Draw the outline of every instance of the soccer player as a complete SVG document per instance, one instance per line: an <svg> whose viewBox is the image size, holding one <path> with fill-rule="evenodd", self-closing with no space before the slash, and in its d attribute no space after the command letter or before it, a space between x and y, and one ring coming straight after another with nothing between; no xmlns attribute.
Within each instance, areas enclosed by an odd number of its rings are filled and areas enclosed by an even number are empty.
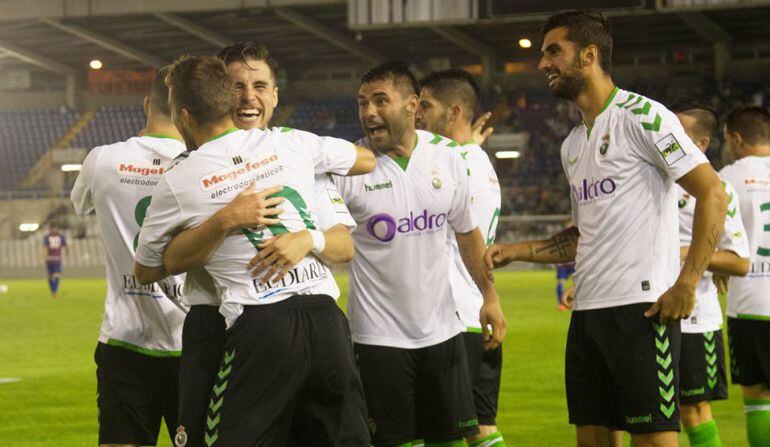
<svg viewBox="0 0 770 447"><path fill-rule="evenodd" d="M694 304L696 286L707 266L722 232L728 200L720 180L696 145L687 137L675 115L657 102L615 86L610 75L612 40L604 15L589 11L571 11L550 16L544 27L540 69L546 73L551 94L574 102L584 118L563 142L561 153L563 168L571 186L572 220L576 225L546 240L491 246L485 255L489 269L517 261L548 263L576 261L574 310L567 339L565 367L569 421L577 426L578 446L605 446L613 444L612 428L629 431L637 447L678 445L679 420L677 397L680 336L680 319L689 316ZM690 247L679 276L678 222L675 181L697 200Z"/></svg>
<svg viewBox="0 0 770 447"><path fill-rule="evenodd" d="M472 76L465 71L456 69L448 69L430 74L420 82L419 106L416 115L417 128L448 137L459 143L460 156L467 161L469 172L469 186L472 202L472 210L477 219L486 246L494 242L501 204L500 187L497 176L486 152L474 142L472 121L480 100L480 91ZM466 438L470 446L504 446L504 441L496 426L497 408L502 367L502 345L490 351L485 351L479 317L484 298L464 265L454 233L449 232L450 257L450 285L457 304L461 320L466 329L463 335L473 389L474 402L479 425L479 434Z"/></svg>
<svg viewBox="0 0 770 447"><path fill-rule="evenodd" d="M350 266L351 284L348 306L352 336L367 400L373 443L376 447L406 445L419 438L425 439L425 445L464 445L463 437L479 433L462 334L465 328L457 315L457 310L447 278L449 271L447 248L448 229L454 230L463 261L484 297L480 320L485 347L491 350L499 346L505 334L505 322L494 286L483 271L482 261L484 241L471 208L468 166L462 158L460 145L448 138L415 129L415 114L418 107L417 82L404 63L388 62L373 68L364 76L358 94L359 116L368 144L376 152L377 164L371 174L336 179L341 193L358 225L353 234L356 245L356 254ZM487 324L492 325L491 336Z"/></svg>
<svg viewBox="0 0 770 447"><path fill-rule="evenodd" d="M104 248L107 289L105 310L96 351L99 422L99 445L156 445L162 416L171 437L176 427L178 392L178 375L182 325L185 314L176 302L181 294L182 278L170 277L159 283L141 285L133 275L134 255L140 230L150 203L152 191L173 159L186 150L181 137L172 123L167 102L168 92L163 79L169 68L160 69L144 102L147 124L141 135L119 143L94 148L87 156L71 193L73 205L79 214L87 214L95 210Z"/></svg>
<svg viewBox="0 0 770 447"><path fill-rule="evenodd" d="M210 275L202 268L223 239L233 229L279 223L274 218L280 210L274 206L283 202L284 197L266 197L280 191L274 188L258 192L253 190L240 193L236 198L201 225L176 235L163 253L163 267L172 273L187 272L184 297L191 304L183 330L183 347L180 368L180 408L177 441L181 445L185 440L188 447L204 445L204 427L211 389L214 384L221 358L225 335L224 317L218 311L221 302ZM254 128L265 129L269 123L278 100L278 88L276 84L277 63L263 44L252 42L241 42L223 49L218 55L228 67L228 73L236 88L236 108L232 121L240 128L246 130ZM349 233L355 225L336 188L327 174L316 176L315 191L319 229L323 231L326 248L321 254L322 261L333 263L347 262L345 250L335 250L340 244L335 242L336 237L347 241L347 234L339 236L339 232ZM286 267L292 266L311 250L312 244L281 244L274 245L281 256L290 255L293 259ZM368 150L357 154L357 161L350 173L362 173L367 163L358 163L372 157Z"/></svg>
<svg viewBox="0 0 770 447"><path fill-rule="evenodd" d="M748 242L740 214L739 199L732 186L726 181L724 186L729 198L728 210L722 237L704 275L696 288L696 303L690 317L682 320L682 342L680 366L680 398L682 422L692 446L722 446L716 423L713 418L710 401L727 399L727 382L722 331L722 313L718 298L717 288L712 279L712 273L734 276L744 276L749 270L749 253ZM707 151L718 129L719 118L714 111L696 103L680 103L672 107L687 134L703 153ZM679 229L682 260L686 255L692 236L692 226L696 200L677 184L679 215Z"/></svg>
<svg viewBox="0 0 770 447"><path fill-rule="evenodd" d="M65 236L59 232L57 227L53 224L49 224L49 232L45 234L43 238L43 259L46 265L49 288L53 299L57 298L58 291L61 274L62 260L66 250L67 245Z"/></svg>
<svg viewBox="0 0 770 447"><path fill-rule="evenodd" d="M207 445L284 445L292 435L292 441L304 445L368 445L363 394L349 343L347 323L331 296L340 293L328 268L316 258L326 250L324 236L315 226L314 175L326 172L347 174L356 162L358 149L348 142L289 129L239 131L232 125L233 88L224 63L216 57L183 57L175 62L167 78L172 115L192 154L167 173L156 188L137 252L137 270L160 265L159 254L177 231L199 225L233 198L235 193L253 183L260 189L279 185L284 198L279 223L260 228L246 229L227 235L205 265L224 301L220 309L228 327L221 367L212 391L204 438ZM292 268L280 261L253 278L248 267L256 249L270 253L266 259L281 258L273 244L303 245L308 236L312 242L312 255L305 256ZM337 247L352 256L352 240L345 231L347 247Z"/></svg>
<svg viewBox="0 0 770 447"><path fill-rule="evenodd" d="M720 175L735 187L739 201L740 213L748 236L751 265L749 272L744 278L731 278L728 298L728 343L730 348L732 381L742 386L749 444L753 447L770 445L770 299L770 239L768 229L770 205L770 113L764 108L753 106L744 106L733 111L726 120L724 127L724 138L727 150L738 160L721 170Z"/></svg>

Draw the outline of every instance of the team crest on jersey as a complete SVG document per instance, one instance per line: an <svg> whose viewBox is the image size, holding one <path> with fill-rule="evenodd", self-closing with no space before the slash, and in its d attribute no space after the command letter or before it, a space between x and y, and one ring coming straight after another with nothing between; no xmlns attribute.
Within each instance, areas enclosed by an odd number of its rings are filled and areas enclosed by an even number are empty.
<svg viewBox="0 0 770 447"><path fill-rule="evenodd" d="M687 204L690 197L690 195L689 194L685 194L678 202L678 206L680 209L685 207Z"/></svg>
<svg viewBox="0 0 770 447"><path fill-rule="evenodd" d="M440 172L436 169L435 168L431 170L432 181L431 183L433 188L437 190L441 188L442 187L442 183L440 177Z"/></svg>
<svg viewBox="0 0 770 447"><path fill-rule="evenodd" d="M603 143L600 147L599 152L602 156L606 155L609 145L609 143L610 139L609 134L606 134L601 138Z"/></svg>
<svg viewBox="0 0 770 447"><path fill-rule="evenodd" d="M188 437L185 430L185 427L180 425L177 429L176 434L174 438L174 442L176 447L185 447L187 443L188 439Z"/></svg>
<svg viewBox="0 0 770 447"><path fill-rule="evenodd" d="M660 140L655 144L656 148L661 155L668 166L671 166L683 158L687 155L684 149L673 134L669 134Z"/></svg>

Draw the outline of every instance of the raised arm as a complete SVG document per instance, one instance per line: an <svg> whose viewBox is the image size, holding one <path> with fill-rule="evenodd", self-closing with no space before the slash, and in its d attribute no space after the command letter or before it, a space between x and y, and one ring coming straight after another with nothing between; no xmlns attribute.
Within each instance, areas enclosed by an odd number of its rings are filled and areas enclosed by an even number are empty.
<svg viewBox="0 0 770 447"><path fill-rule="evenodd" d="M494 244L489 247L484 255L486 267L490 271L516 261L540 263L561 263L575 261L579 234L578 228L572 226L548 239L507 244Z"/></svg>
<svg viewBox="0 0 770 447"><path fill-rule="evenodd" d="M356 158L355 162L346 175L350 176L366 174L372 171L376 164L374 153L369 149L356 145L355 144L356 152Z"/></svg>
<svg viewBox="0 0 770 447"><path fill-rule="evenodd" d="M486 274L483 261L485 246L483 238L479 229L476 228L466 233L455 233L460 254L464 264L478 288L482 293L484 301L480 313L480 319L485 349L489 350L494 349L503 341L506 333L506 322L500 304L500 300L491 276ZM492 325L492 334L489 334L488 325Z"/></svg>

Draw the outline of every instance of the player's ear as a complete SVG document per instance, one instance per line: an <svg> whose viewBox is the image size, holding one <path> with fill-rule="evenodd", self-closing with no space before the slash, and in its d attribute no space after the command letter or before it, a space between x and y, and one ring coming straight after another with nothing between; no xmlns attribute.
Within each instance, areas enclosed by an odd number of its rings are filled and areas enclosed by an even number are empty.
<svg viewBox="0 0 770 447"><path fill-rule="evenodd" d="M598 49L596 45L588 45L587 47L580 51L581 61L581 66L587 67L594 63L598 63Z"/></svg>
<svg viewBox="0 0 770 447"><path fill-rule="evenodd" d="M150 100L149 96L145 96L143 100L143 110L146 117L150 116L149 115L150 104Z"/></svg>
<svg viewBox="0 0 770 447"><path fill-rule="evenodd" d="M407 112L409 115L413 115L416 113L419 103L419 98L416 94L412 94L409 98L406 105Z"/></svg>
<svg viewBox="0 0 770 447"><path fill-rule="evenodd" d="M276 107L278 105L279 101L279 88L280 87L276 86L273 91L274 99L274 107Z"/></svg>
<svg viewBox="0 0 770 447"><path fill-rule="evenodd" d="M180 112L180 116L182 121L182 123L185 127L189 129L194 121L194 119L187 109L186 108L182 108Z"/></svg>

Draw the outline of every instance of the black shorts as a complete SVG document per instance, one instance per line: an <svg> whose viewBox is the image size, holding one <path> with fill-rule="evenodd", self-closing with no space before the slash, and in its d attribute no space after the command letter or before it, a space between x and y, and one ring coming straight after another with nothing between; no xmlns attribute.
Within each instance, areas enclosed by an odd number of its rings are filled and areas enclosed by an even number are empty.
<svg viewBox="0 0 770 447"><path fill-rule="evenodd" d="M700 333L683 333L680 366L680 404L692 404L700 402L727 399L728 395L724 348L722 330Z"/></svg>
<svg viewBox="0 0 770 447"><path fill-rule="evenodd" d="M748 386L764 384L770 388L770 321L728 317L728 339L731 361L731 375L733 383Z"/></svg>
<svg viewBox="0 0 770 447"><path fill-rule="evenodd" d="M481 333L471 332L465 332L463 336L468 361L470 377L473 389L473 398L479 425L486 425L491 426L496 425L496 419L502 368L502 344L495 349L490 351L485 350L483 344L483 337Z"/></svg>
<svg viewBox="0 0 770 447"><path fill-rule="evenodd" d="M478 433L478 422L473 404L473 393L468 371L467 360L462 334L436 345L417 349L406 349L373 345L355 344L355 352L364 385L370 418L369 422L373 445L378 447L400 444L420 438L430 442L444 442L461 438Z"/></svg>
<svg viewBox="0 0 770 447"><path fill-rule="evenodd" d="M643 314L650 307L651 303L637 303L623 306L573 312L568 334L565 367L566 388L570 423L580 426L593 425L603 426L638 434L679 430L678 390L679 380L678 366L681 340L680 321L672 321L664 326L657 324L656 320L645 318Z"/></svg>
<svg viewBox="0 0 770 447"><path fill-rule="evenodd" d="M178 447L200 447L205 445L203 431L212 388L221 362L225 339L225 321L217 306L203 305L191 306L185 318L182 335L183 350L180 362L179 385L179 414L177 432L175 436L175 442Z"/></svg>
<svg viewBox="0 0 770 447"><path fill-rule="evenodd" d="M227 331L223 357L212 390L204 428L204 440L207 447L276 446L336 446L367 447L370 443L362 385L355 363L347 320L332 298L326 295L299 295L274 304L244 307L243 313Z"/></svg>
<svg viewBox="0 0 770 447"><path fill-rule="evenodd" d="M123 444L156 445L162 417L165 421L169 436L172 437L176 426L177 414L179 357L155 357L135 352L125 348L98 343L94 356L97 367L97 401L99 416L99 444Z"/></svg>

